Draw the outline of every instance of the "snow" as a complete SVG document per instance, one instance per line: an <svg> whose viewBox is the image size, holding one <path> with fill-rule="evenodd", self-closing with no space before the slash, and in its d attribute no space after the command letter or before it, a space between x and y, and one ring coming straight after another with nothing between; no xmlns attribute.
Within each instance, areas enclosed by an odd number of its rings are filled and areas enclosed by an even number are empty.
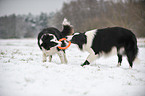
<svg viewBox="0 0 145 96"><path fill-rule="evenodd" d="M138 44L139 48L139 52L138 57L140 59L140 63L135 63L132 69L129 69L129 65L125 57L123 58L122 67L116 67L117 63L117 56L113 56L108 58L103 58L98 59L89 66L81 67L80 64L82 64L88 56L88 52L83 52L77 49L76 45L71 45L66 52L67 57L68 61L68 64L61 64L58 56L53 54L52 63L48 62L44 63L42 61L42 53L38 47L36 39L6 39L8 40L1 39L0 42L0 96L145 96L145 58L144 60L145 54L145 39L139 39Z"/></svg>

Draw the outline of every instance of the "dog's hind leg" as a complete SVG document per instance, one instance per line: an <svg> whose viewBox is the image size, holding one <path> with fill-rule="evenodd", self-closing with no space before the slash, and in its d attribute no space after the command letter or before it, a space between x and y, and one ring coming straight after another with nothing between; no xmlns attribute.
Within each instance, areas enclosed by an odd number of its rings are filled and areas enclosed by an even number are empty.
<svg viewBox="0 0 145 96"><path fill-rule="evenodd" d="M124 47L120 47L122 48L118 48L117 50L118 62L117 67L120 67L122 62L122 56L125 55L125 51Z"/></svg>
<svg viewBox="0 0 145 96"><path fill-rule="evenodd" d="M120 67L121 66L122 58L122 54L121 56L118 52L117 57L118 55L118 62L117 67Z"/></svg>
<svg viewBox="0 0 145 96"><path fill-rule="evenodd" d="M52 55L49 55L49 62L53 61L52 60Z"/></svg>

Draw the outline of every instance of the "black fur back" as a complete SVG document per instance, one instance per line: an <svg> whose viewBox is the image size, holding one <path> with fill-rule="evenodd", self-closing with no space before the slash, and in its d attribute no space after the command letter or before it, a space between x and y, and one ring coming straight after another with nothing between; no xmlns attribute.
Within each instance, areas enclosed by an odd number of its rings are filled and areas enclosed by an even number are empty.
<svg viewBox="0 0 145 96"><path fill-rule="evenodd" d="M125 47L125 43L128 46L133 46L135 43L135 46L137 42L135 36L130 30L118 27L111 27L113 28L98 29L96 33L95 37L92 44L92 49L94 50L95 54L99 54L98 53L103 51L107 53L108 52L111 50L112 46L116 46L117 48L124 47ZM133 44L129 42L134 42L134 44Z"/></svg>

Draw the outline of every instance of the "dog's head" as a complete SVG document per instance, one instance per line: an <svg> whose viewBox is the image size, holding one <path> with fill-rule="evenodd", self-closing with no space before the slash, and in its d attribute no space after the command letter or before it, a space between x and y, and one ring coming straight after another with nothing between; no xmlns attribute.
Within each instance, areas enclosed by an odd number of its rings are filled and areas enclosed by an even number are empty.
<svg viewBox="0 0 145 96"><path fill-rule="evenodd" d="M72 41L70 42L78 45L80 49L82 49L82 45L87 43L87 39L85 34L83 33L75 33L74 35L70 36L68 36L66 37L68 41Z"/></svg>
<svg viewBox="0 0 145 96"><path fill-rule="evenodd" d="M59 46L61 42L58 41L56 37L52 34L44 34L41 39L42 40L41 47L47 50L50 50L51 48Z"/></svg>

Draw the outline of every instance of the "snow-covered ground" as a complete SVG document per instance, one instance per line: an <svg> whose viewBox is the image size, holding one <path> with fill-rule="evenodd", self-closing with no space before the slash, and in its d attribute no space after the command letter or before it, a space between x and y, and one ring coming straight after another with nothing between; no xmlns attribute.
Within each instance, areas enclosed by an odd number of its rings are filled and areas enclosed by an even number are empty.
<svg viewBox="0 0 145 96"><path fill-rule="evenodd" d="M13 39L5 40L1 39L0 42L0 96L145 96L145 40L140 38L138 44L139 48L139 52L138 57L140 59L140 63L135 63L132 69L129 69L129 65L125 57L123 58L122 67L116 67L117 63L117 56L113 56L108 58L101 58L96 60L95 62L88 66L83 67L79 66L84 62L88 55L88 52L82 52L73 45L66 51L68 62L68 64L61 64L58 55L53 55L52 63L48 62L44 63L42 61L42 54L40 50L37 45L37 39Z"/></svg>

